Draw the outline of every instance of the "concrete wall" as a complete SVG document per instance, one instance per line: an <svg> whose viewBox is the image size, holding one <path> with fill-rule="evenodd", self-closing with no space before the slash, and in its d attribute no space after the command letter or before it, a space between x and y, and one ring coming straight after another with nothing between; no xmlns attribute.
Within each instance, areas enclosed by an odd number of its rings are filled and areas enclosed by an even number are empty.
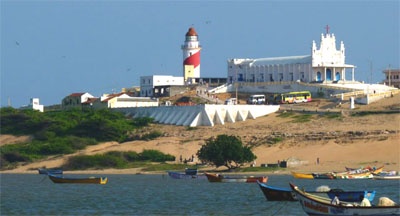
<svg viewBox="0 0 400 216"><path fill-rule="evenodd" d="M125 108L114 109L134 118L141 117L149 117L154 118L155 122L163 124L167 124L187 126L193 127L200 126L213 126L217 124L225 124L225 122L233 123L239 121L245 121L249 119L253 119L273 113L279 110L280 106L278 105L199 105L195 106L171 106L149 107Z"/></svg>

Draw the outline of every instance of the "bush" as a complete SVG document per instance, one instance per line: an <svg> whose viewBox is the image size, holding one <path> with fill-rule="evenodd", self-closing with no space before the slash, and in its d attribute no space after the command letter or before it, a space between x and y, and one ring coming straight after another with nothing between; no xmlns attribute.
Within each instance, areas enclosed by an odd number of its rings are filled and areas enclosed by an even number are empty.
<svg viewBox="0 0 400 216"><path fill-rule="evenodd" d="M143 150L143 151L140 155L140 160L145 161L159 162L170 161L175 161L175 156L169 155L170 154L165 155L165 154L157 150Z"/></svg>

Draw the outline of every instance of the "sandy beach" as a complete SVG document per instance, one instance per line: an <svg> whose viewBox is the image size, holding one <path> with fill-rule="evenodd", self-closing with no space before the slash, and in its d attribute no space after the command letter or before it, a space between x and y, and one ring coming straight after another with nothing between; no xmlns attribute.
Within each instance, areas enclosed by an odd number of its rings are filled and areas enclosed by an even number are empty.
<svg viewBox="0 0 400 216"><path fill-rule="evenodd" d="M74 154L60 156L21 166L13 170L1 171L0 173L37 173L36 169L42 167L51 168L61 166L68 157L75 155L88 155L99 154L109 151L133 151L140 152L145 149L156 149L162 152L174 155L178 161L181 154L183 158L189 158L196 153L209 137L225 134L239 136L244 144L250 144L254 146L253 151L257 157L256 166L263 164L276 163L283 160L298 161L298 165L289 167L279 173L290 173L290 171L313 172L344 171L345 167L385 166L384 170L400 170L400 114L376 114L354 117L347 115L345 110L341 117L331 119L320 115L314 114L310 121L302 123L294 123L292 118L283 118L278 115L281 113L274 113L260 118L210 127L203 126L192 129L182 126L154 124L147 130L154 130L161 131L164 135L152 141L133 141L124 143L108 142L89 147ZM398 94L395 98L384 99L379 102L366 106L359 106L357 110L382 110L391 109L395 106L400 107L400 98ZM88 173L127 174L144 173L139 168L134 169L115 169L72 171L66 171L66 173ZM11 144L30 139L29 137L17 137L9 135L0 135L0 145ZM268 141L277 136L283 137L283 141L273 144ZM207 167L208 170L212 170L216 167ZM319 164L316 163L319 157Z"/></svg>

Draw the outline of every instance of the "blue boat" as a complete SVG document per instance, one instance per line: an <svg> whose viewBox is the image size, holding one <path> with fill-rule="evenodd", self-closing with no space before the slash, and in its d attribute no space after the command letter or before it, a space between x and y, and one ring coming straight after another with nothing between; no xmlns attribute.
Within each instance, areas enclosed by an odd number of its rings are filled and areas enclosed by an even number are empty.
<svg viewBox="0 0 400 216"><path fill-rule="evenodd" d="M202 179L206 180L208 178L203 174L198 174L197 169L192 169L186 168L184 173L180 172L171 171L167 171L169 176L174 179Z"/></svg>
<svg viewBox="0 0 400 216"><path fill-rule="evenodd" d="M268 185L257 181L258 184L264 195L268 201L297 201L297 199L295 193L289 188L284 188L273 186Z"/></svg>
<svg viewBox="0 0 400 216"><path fill-rule="evenodd" d="M48 174L57 175L61 175L63 174L63 170L61 169L51 169L39 168L38 170L39 174L43 174L50 175Z"/></svg>
<svg viewBox="0 0 400 216"><path fill-rule="evenodd" d="M331 189L325 192L321 191L305 191L308 193L328 197L332 200L336 195L340 201L353 202L362 202L363 198L367 198L371 203L375 196L376 191L344 191L340 189ZM298 200L294 192L289 188L285 188L273 186L258 182L259 185L263 193L268 201L296 201Z"/></svg>
<svg viewBox="0 0 400 216"><path fill-rule="evenodd" d="M328 192L327 193L327 194L331 200L332 199L336 196L337 196L339 200L349 202L360 202L364 199L362 198L366 198L371 202L372 202L375 196L376 191L346 191L333 189Z"/></svg>

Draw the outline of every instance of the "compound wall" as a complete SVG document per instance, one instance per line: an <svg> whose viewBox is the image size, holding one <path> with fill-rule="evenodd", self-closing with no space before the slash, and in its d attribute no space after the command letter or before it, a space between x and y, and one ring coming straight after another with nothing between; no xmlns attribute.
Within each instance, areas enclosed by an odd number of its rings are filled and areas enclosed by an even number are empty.
<svg viewBox="0 0 400 216"><path fill-rule="evenodd" d="M279 105L199 105L195 106L170 106L148 107L124 108L114 109L134 118L143 117L152 117L156 123L167 124L187 126L193 127L200 126L213 126L217 124L225 124L225 122L233 123L239 121L245 121L248 119L255 119L278 111L280 107Z"/></svg>

